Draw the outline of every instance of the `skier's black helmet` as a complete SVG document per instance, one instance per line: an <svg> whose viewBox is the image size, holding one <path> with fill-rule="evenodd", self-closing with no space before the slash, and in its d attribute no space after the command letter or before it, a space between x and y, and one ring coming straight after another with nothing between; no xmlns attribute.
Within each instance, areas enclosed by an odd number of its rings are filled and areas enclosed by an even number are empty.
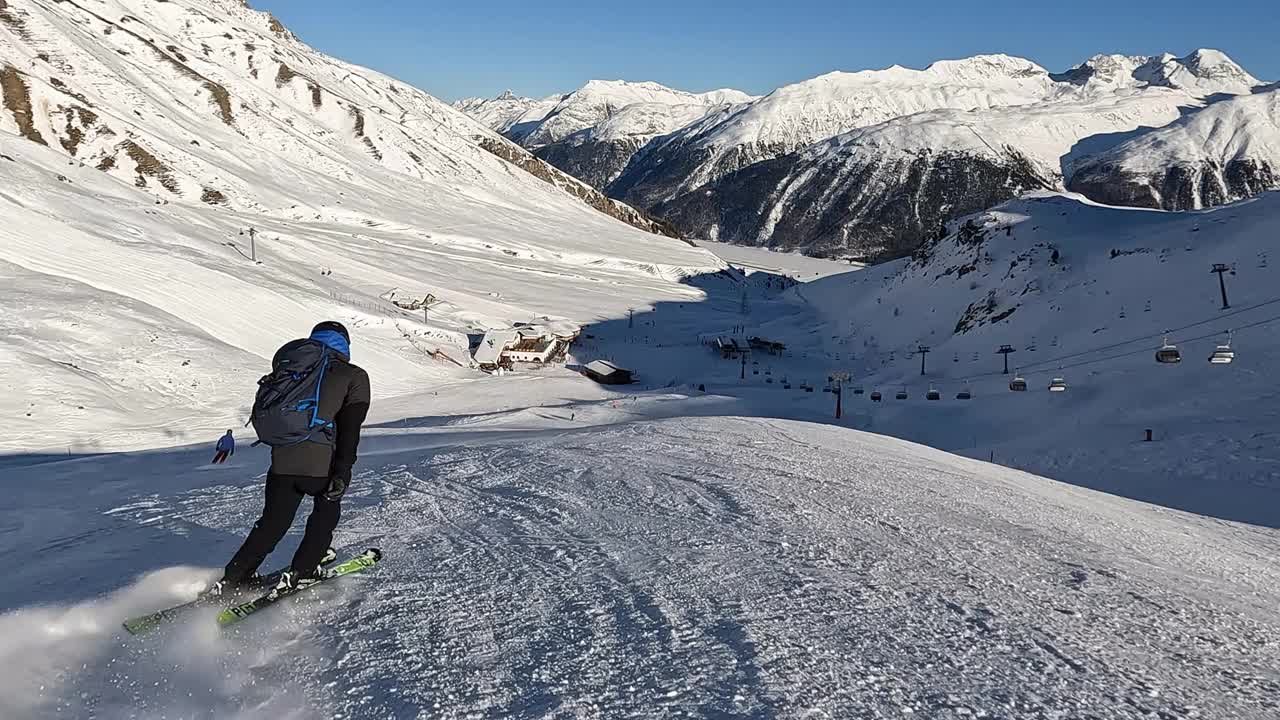
<svg viewBox="0 0 1280 720"><path fill-rule="evenodd" d="M312 335L318 332L325 331L331 331L336 332L342 336L349 344L350 338L348 330L340 323L336 321L324 321L316 325L312 330Z"/></svg>

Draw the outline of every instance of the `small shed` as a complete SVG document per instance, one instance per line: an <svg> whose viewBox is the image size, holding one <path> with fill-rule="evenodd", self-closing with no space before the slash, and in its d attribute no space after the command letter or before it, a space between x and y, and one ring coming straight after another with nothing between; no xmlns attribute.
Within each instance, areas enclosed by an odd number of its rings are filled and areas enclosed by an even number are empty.
<svg viewBox="0 0 1280 720"><path fill-rule="evenodd" d="M587 364L583 369L583 374L598 383L611 385L618 384L630 384L633 380L633 373L629 370L621 368L605 360L596 360Z"/></svg>

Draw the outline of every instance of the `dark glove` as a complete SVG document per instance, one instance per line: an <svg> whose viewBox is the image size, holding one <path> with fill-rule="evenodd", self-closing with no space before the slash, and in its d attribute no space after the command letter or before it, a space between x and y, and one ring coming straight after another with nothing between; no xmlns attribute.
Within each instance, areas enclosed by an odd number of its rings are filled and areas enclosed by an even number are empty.
<svg viewBox="0 0 1280 720"><path fill-rule="evenodd" d="M330 474L329 483L323 495L326 500L334 502L340 501L349 486L351 478L351 472L348 468L347 470L335 470Z"/></svg>

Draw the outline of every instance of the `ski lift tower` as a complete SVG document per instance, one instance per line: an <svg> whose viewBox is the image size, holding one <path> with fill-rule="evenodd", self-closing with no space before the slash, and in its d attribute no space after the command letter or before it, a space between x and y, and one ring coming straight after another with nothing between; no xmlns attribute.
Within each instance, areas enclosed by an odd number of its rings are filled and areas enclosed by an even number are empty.
<svg viewBox="0 0 1280 720"><path fill-rule="evenodd" d="M927 355L932 351L930 346L918 345L917 352L921 354L921 374L923 377L926 373L925 368L925 362Z"/></svg>
<svg viewBox="0 0 1280 720"><path fill-rule="evenodd" d="M1212 266L1211 273L1217 274L1219 278L1222 301L1222 309L1225 310L1230 308L1225 287L1225 282L1224 278L1225 274L1229 272L1233 275L1236 273L1226 264L1216 263Z"/></svg>
<svg viewBox="0 0 1280 720"><path fill-rule="evenodd" d="M996 353L1004 355L1004 367L1003 374L1009 374L1009 369L1008 358L1009 354L1016 352L1016 349L1009 345L1002 345Z"/></svg>
<svg viewBox="0 0 1280 720"><path fill-rule="evenodd" d="M844 383L848 380L850 376L848 372L842 371L835 371L830 374L832 379L833 386L832 390L836 398L835 418L839 420L842 416L842 391Z"/></svg>

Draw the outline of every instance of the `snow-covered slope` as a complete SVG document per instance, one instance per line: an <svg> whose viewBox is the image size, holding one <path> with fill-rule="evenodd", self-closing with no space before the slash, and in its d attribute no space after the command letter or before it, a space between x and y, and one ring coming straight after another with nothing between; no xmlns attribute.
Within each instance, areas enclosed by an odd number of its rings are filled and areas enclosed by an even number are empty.
<svg viewBox="0 0 1280 720"><path fill-rule="evenodd" d="M5 101L0 120L0 273L20 292L0 294L0 361L6 377L23 377L27 392L7 394L0 406L16 422L0 441L4 450L61 450L150 446L240 425L248 392L276 346L332 315L356 328L356 359L373 372L379 398L421 387L426 382L465 378L469 332L547 314L585 322L661 298L696 298L700 294L680 281L689 274L722 266L718 259L684 244L635 230L593 209L589 204L652 227L642 216L554 169L462 114L413 88L313 52L268 17L232 0L126 0L92 4L6 0L0 20L0 75ZM429 294L439 301L428 313L399 308Z"/></svg>
<svg viewBox="0 0 1280 720"><path fill-rule="evenodd" d="M329 206L359 201L333 192L300 194L296 189L316 186L313 177L349 184L352 195L369 197L408 178L437 182L473 182L506 170L485 148L498 149L503 156L518 154L516 147L462 113L416 89L375 72L323 56L304 45L267 14L254 11L235 0L111 0L90 5L72 0L56 3L7 0L0 21L0 77L5 112L0 112L0 130L16 133L152 192L160 200L184 199L296 219L315 215L317 203ZM629 208L621 207L561 173L545 178L598 208L649 230L655 227Z"/></svg>
<svg viewBox="0 0 1280 720"><path fill-rule="evenodd" d="M946 238L926 245L914 257L804 285L796 299L827 317L816 333L864 388L884 392L884 403L876 405L857 395L846 409L857 416L854 425L1015 466L1071 482L1166 505L1277 527L1280 519L1274 512L1280 454L1274 435L1280 424L1273 370L1280 365L1280 267L1269 265L1280 220L1280 193L1267 193L1249 201L1201 212L1175 213L1097 206L1077 196L1050 195L1011 202L970 218ZM1026 378L1030 392L1011 393L996 349L1011 345L1010 369ZM1153 356L1166 337L1182 351L1180 365L1158 364ZM1209 271L1216 262L1234 269L1225 278L1231 309L1222 311L1218 278ZM1230 339L1237 356L1232 364L1209 364L1208 357ZM1064 377L1070 389L1061 394L1046 392L1053 377ZM921 377L920 343L930 347L925 377ZM922 399L931 385L942 393L939 403ZM893 400L902 386L911 394L907 402ZM955 399L965 387L974 395L970 402ZM1153 430L1154 442L1142 442L1147 429Z"/></svg>
<svg viewBox="0 0 1280 720"><path fill-rule="evenodd" d="M262 451L244 451L227 467L193 471L202 451L152 453L6 469L22 473L0 511L0 553L13 559L38 554L40 563L10 563L0 594L0 714L9 720L53 717L383 718L677 717L1160 717L1267 718L1272 711L1280 656L1280 536L1087 491L884 437L806 423L727 417L652 419L691 400L666 394L624 405L594 404L539 409L440 427L392 427L368 433L335 543L346 553L377 544L386 554L380 566L219 631L203 611L148 638L122 638L121 619L190 597L232 551L260 508ZM294 537L267 564L287 563ZM447 412L444 396L425 399Z"/></svg>
<svg viewBox="0 0 1280 720"><path fill-rule="evenodd" d="M1091 158L1071 180L1071 189L1108 204L1163 208L1170 210L1194 209L1236 201L1267 190L1280 188L1280 88L1225 100Z"/></svg>
<svg viewBox="0 0 1280 720"><path fill-rule="evenodd" d="M1028 190L1060 188L1078 153L1095 151L1104 141L1116 142L1136 130L1164 125L1180 117L1188 96L1171 90L1119 91L1090 99L1067 95L1059 100L1016 107L968 111L944 110L914 114L844 134L791 155L752 165L656 208L655 212L693 236L790 249L802 249L812 254L866 258L898 257L913 250L948 219L985 209Z"/></svg>

